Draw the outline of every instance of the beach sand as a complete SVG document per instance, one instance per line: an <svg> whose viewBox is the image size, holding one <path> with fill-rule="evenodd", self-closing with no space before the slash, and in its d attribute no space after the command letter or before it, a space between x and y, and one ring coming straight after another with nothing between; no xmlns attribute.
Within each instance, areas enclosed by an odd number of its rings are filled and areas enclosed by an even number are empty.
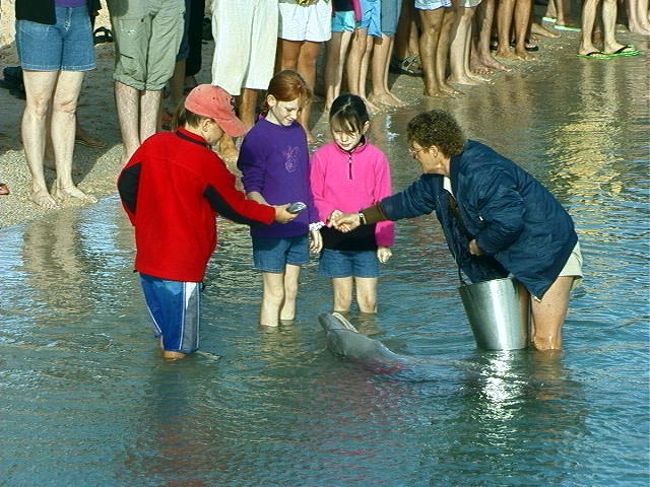
<svg viewBox="0 0 650 487"><path fill-rule="evenodd" d="M113 92L112 74L114 59L114 46L111 42L96 45L97 68L86 75L79 102L78 117L80 124L92 135L102 138L107 144L106 149L92 149L76 143L74 155L74 180L83 191L99 198L114 194L116 190L116 178L121 167L122 149ZM0 228L23 223L46 216L50 212L60 210L47 210L34 205L29 198L30 177L20 139L20 124L25 101L14 97L5 89L0 89L0 105L2 109L0 120L0 182L7 183L12 194L0 197ZM529 76L546 69L560 69L557 62L552 62L554 56L567 56L579 63L574 54L578 43L578 33L563 33L560 39L540 39L541 48L537 54L537 60L528 62L514 61L507 62L513 71L509 74L499 73L491 75L489 90L508 89L503 77L517 75ZM392 77L394 93L409 104L421 106L423 110L432 108L445 100L422 97L422 78L399 76ZM313 132L322 139L327 138L326 118L322 114L322 101L316 100L311 120L317 121ZM213 43L209 41L203 44L203 67L197 78L200 83L209 83ZM12 43L0 49L0 62L2 66L18 65L15 47ZM632 42L647 51L647 40L622 32L619 37L622 42ZM465 94L458 98L458 104L471 99L473 90L484 89L477 87L462 87ZM63 202L63 207L83 206L83 202L72 200ZM54 180L55 172L46 168L46 178L50 186ZM104 18L100 18L99 26L108 21Z"/></svg>

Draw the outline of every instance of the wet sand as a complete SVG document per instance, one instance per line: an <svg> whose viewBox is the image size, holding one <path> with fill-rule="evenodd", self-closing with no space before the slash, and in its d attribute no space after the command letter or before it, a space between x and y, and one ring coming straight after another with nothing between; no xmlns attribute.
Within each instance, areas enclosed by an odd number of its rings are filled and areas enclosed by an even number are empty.
<svg viewBox="0 0 650 487"><path fill-rule="evenodd" d="M633 44L643 51L640 57L605 61L580 59L575 56L578 43L578 33L563 32L559 39L539 38L540 50L533 61L503 61L513 70L509 73L496 73L489 76L490 82L475 86L458 86L463 94L454 98L429 98L422 96L422 78L390 75L394 93L409 104L408 110L418 109L447 108L450 104L471 107L489 90L501 91L504 97L510 97L511 83L515 78L532 76L548 78L549 82L559 82L558 89L571 90L572 86L563 86L561 82L563 70L579 69L584 63L620 63L620 68L625 69L625 63L647 62L648 38L620 31L616 34L620 42ZM120 169L122 149L113 94L112 76L114 53L113 44L100 44L96 46L97 68L86 76L79 103L78 115L81 125L92 135L100 137L107 143L106 149L93 149L76 144L74 157L74 178L80 189L98 198L114 194L116 177ZM0 182L7 183L11 191L10 196L0 196L0 228L20 224L43 217L57 210L47 210L34 205L29 198L30 177L19 137L24 101L16 98L4 89L0 89L0 103L3 115L0 119ZM322 101L317 99L312 115L315 124L314 133L321 142L328 138L326 117L322 116ZM209 82L213 42L206 42L203 47L203 69L197 76L198 82ZM0 61L3 66L18 64L14 47L10 46L0 50ZM84 206L82 202L72 200L63 202L62 208ZM46 169L47 184L52 184L55 174L53 170ZM648 78L640 81L640 89L648 89Z"/></svg>

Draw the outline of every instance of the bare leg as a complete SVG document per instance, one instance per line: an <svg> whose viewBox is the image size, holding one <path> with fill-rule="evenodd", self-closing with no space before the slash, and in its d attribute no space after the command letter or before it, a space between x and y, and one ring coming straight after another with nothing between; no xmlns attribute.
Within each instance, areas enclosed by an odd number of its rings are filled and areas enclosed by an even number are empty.
<svg viewBox="0 0 650 487"><path fill-rule="evenodd" d="M352 37L352 32L333 32L331 40L327 42L326 64L325 73L325 91L326 95L325 102L325 111L329 111L332 103L340 94L344 62L349 44Z"/></svg>
<svg viewBox="0 0 650 487"><path fill-rule="evenodd" d="M124 149L123 150L123 163L127 162L140 145L140 115L139 111L140 105L140 91L116 80L115 85L116 105Z"/></svg>
<svg viewBox="0 0 650 487"><path fill-rule="evenodd" d="M284 273L275 273L263 272L263 297L261 306L260 323L262 326L277 327L279 324L280 310L284 301Z"/></svg>
<svg viewBox="0 0 650 487"><path fill-rule="evenodd" d="M436 72L436 57L444 13L444 9L440 8L435 10L420 10L420 16L422 27L419 43L419 48L424 78L424 94L427 96L437 96L441 95L440 86Z"/></svg>
<svg viewBox="0 0 650 487"><path fill-rule="evenodd" d="M141 92L140 105L140 143L144 142L148 138L156 133L157 129L157 116L159 111L161 98L161 90L146 90Z"/></svg>
<svg viewBox="0 0 650 487"><path fill-rule="evenodd" d="M472 78L466 70L465 55L469 53L467 42L470 40L471 32L471 24L473 13L473 8L455 7L455 24L452 30L452 40L450 46L450 66L451 74L448 79L449 82L471 85L475 85L479 83Z"/></svg>
<svg viewBox="0 0 650 487"><path fill-rule="evenodd" d="M616 40L615 36L617 9L617 0L603 0L602 11L604 42L604 46L603 51L607 53L615 52L624 46Z"/></svg>
<svg viewBox="0 0 650 487"><path fill-rule="evenodd" d="M454 22L456 18L454 11L450 8L444 8L443 18L440 36L436 52L436 76L442 93L448 95L456 95L463 92L457 90L447 82L447 68L450 44L452 39Z"/></svg>
<svg viewBox="0 0 650 487"><path fill-rule="evenodd" d="M582 9L582 21L581 40L578 51L579 54L588 54L599 50L594 46L592 38L595 23L597 6L600 0L585 0Z"/></svg>
<svg viewBox="0 0 650 487"><path fill-rule="evenodd" d="M255 123L255 112L257 101L257 91L253 89L243 88L239 101L239 117L247 128L250 129Z"/></svg>
<svg viewBox="0 0 650 487"><path fill-rule="evenodd" d="M23 70L23 77L26 94L26 103L23 115L21 128L23 144L26 158L32 178L31 198L34 203L48 209L59 207L48 191L44 176L44 158L47 134L47 114L49 105L52 98L59 74L59 72L44 72Z"/></svg>
<svg viewBox="0 0 650 487"><path fill-rule="evenodd" d="M492 55L490 49L490 44L494 19L495 7L496 0L483 0L478 7L478 21L480 25L478 47L477 52L480 63L488 68L504 71L509 71L509 68L496 60Z"/></svg>
<svg viewBox="0 0 650 487"><path fill-rule="evenodd" d="M515 0L499 0L497 11L497 29L498 43L495 55L498 57L509 58L513 58L514 54L510 48L510 34L513 16Z"/></svg>
<svg viewBox="0 0 650 487"><path fill-rule="evenodd" d="M308 87L313 91L316 79L316 64L319 52L321 47L321 43L315 42L305 41L301 47L298 59L297 70L303 77ZM309 102L302 108L299 120L306 132L308 141L312 143L315 139L311 132L310 121L311 110L312 106Z"/></svg>
<svg viewBox="0 0 650 487"><path fill-rule="evenodd" d="M353 280L353 277L346 277L344 278L333 278L332 281L334 300L333 312L347 313L350 309L352 300Z"/></svg>
<svg viewBox="0 0 650 487"><path fill-rule="evenodd" d="M574 278L573 276L565 276L563 277L558 277L545 294L541 301L532 300L533 333L532 340L533 346L538 350L544 351L551 350L559 350L562 346L562 340L561 329L567 314L571 289Z"/></svg>
<svg viewBox="0 0 650 487"><path fill-rule="evenodd" d="M377 278L355 278L356 290L356 297L360 312L364 313L373 314L377 313L377 304L376 300L377 294Z"/></svg>
<svg viewBox="0 0 650 487"><path fill-rule="evenodd" d="M89 202L96 202L95 198L86 194L77 188L72 179L72 163L75 139L76 111L77 103L84 75L83 72L62 71L59 75L52 106L52 118L51 127L52 141L55 158L57 176L53 196L57 198L74 197Z"/></svg>
<svg viewBox="0 0 650 487"><path fill-rule="evenodd" d="M528 53L525 48L533 0L516 0L514 15L515 45L515 56L523 60L531 60L536 58Z"/></svg>
<svg viewBox="0 0 650 487"><path fill-rule="evenodd" d="M280 321L291 321L295 319L296 311L296 301L297 297L300 271L300 266L292 265L287 264L285 268L284 285L284 300L280 312Z"/></svg>
<svg viewBox="0 0 650 487"><path fill-rule="evenodd" d="M382 34L382 37L374 39L374 45L372 57L372 91L369 100L375 105L382 105L390 107L395 107L404 106L404 103L392 94L388 87L388 75L390 58L393 44L393 38Z"/></svg>

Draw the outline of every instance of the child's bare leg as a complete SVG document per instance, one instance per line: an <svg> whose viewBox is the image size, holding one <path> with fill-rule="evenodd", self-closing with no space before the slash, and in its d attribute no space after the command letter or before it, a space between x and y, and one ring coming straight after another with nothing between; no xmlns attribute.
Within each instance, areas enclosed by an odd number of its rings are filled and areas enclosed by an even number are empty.
<svg viewBox="0 0 650 487"><path fill-rule="evenodd" d="M284 283L284 300L280 312L280 321L290 321L295 319L296 309L296 300L297 296L300 271L300 266L287 264L285 268Z"/></svg>
<svg viewBox="0 0 650 487"><path fill-rule="evenodd" d="M333 310L336 312L347 313L350 309L352 300L353 278L351 277L347 277L343 278L332 278L332 284L334 300L334 305Z"/></svg>
<svg viewBox="0 0 650 487"><path fill-rule="evenodd" d="M277 327L279 323L280 312L284 299L284 273L277 273L263 272L263 295L260 314L260 326Z"/></svg>
<svg viewBox="0 0 650 487"><path fill-rule="evenodd" d="M377 312L377 304L376 300L377 292L377 278L360 278L355 278L356 290L356 297L360 312L364 313L373 314Z"/></svg>

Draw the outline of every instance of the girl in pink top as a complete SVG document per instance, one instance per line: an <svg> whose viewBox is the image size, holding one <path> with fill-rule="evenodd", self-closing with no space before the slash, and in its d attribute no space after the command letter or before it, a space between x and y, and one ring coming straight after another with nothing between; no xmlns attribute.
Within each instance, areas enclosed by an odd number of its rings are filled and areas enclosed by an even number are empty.
<svg viewBox="0 0 650 487"><path fill-rule="evenodd" d="M357 95L345 94L335 99L330 110L330 125L333 141L323 146L312 155L310 178L315 207L322 221L328 222L340 212L356 212L379 201L384 197L392 194L389 163L383 152L366 141L365 137L370 125L368 112L364 101ZM394 243L394 226L392 222L386 221L371 225L363 225L349 233L343 233L328 226L322 227L323 249L320 258L319 272L332 279L334 298L334 311L347 313L351 307L353 287L356 286L356 297L359 310L363 313L377 313L376 293L380 262L386 263L392 254L390 248Z"/></svg>

